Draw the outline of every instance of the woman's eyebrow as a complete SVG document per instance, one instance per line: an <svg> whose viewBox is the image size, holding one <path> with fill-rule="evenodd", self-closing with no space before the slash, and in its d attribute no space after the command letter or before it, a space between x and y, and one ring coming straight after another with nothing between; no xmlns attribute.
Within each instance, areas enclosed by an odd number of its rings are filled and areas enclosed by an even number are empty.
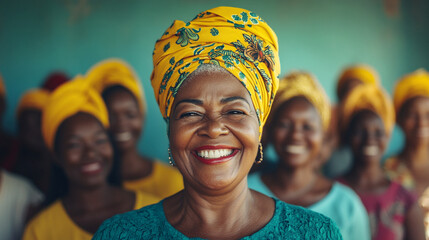
<svg viewBox="0 0 429 240"><path fill-rule="evenodd" d="M226 103L238 100L243 101L250 106L249 102L244 98L240 96L231 96L233 97L229 97L221 99L221 103L225 104Z"/></svg>
<svg viewBox="0 0 429 240"><path fill-rule="evenodd" d="M198 99L182 99L184 100L180 100L174 107L175 110L180 104L185 103L189 103L194 104L200 106L204 105L203 104L203 101Z"/></svg>

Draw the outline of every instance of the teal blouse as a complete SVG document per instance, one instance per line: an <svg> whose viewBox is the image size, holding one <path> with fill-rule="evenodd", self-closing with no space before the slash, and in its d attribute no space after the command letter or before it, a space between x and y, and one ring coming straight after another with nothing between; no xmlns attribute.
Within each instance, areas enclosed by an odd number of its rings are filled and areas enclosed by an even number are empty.
<svg viewBox="0 0 429 240"><path fill-rule="evenodd" d="M242 238L247 240L254 239L288 239L292 240L301 239L307 239L316 240L343 239L338 228L332 220L318 213L296 206L290 205L275 199L276 210L273 217L264 227L257 232L249 236ZM164 213L162 202L136 210L115 216L105 221L100 227L94 236L92 240L106 239L119 239L123 240L134 239L190 239L176 229L168 222ZM200 238L191 238L194 239L202 239Z"/></svg>

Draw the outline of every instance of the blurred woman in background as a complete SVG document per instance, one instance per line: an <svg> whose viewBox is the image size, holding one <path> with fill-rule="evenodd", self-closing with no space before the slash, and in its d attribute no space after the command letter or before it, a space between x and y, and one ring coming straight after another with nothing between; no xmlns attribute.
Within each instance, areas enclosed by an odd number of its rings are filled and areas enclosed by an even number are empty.
<svg viewBox="0 0 429 240"><path fill-rule="evenodd" d="M368 216L358 196L349 188L339 183L335 183L327 179L320 174L319 156L323 142L323 136L329 125L330 119L330 104L324 91L313 76L305 72L293 72L281 80L279 90L273 104L272 111L265 127L266 140L268 144L273 144L278 157L278 162L274 171L262 173L256 173L249 176L248 181L249 187L266 195L277 198L288 203L305 207L309 209L323 214L333 219L339 227L344 239L370 239Z"/></svg>
<svg viewBox="0 0 429 240"><path fill-rule="evenodd" d="M88 71L87 79L102 95L107 107L109 113L110 127L110 131L112 135L115 149L117 151L121 166L121 173L124 180L124 187L131 190L141 190L152 194L162 198L169 196L183 189L183 182L181 174L175 169L149 157L140 154L137 147L144 125L147 108L143 90L139 79L131 67L124 62L118 59L108 59L97 64Z"/></svg>
<svg viewBox="0 0 429 240"><path fill-rule="evenodd" d="M429 92L429 72L421 69L403 77L397 84L394 91L394 104L397 118L397 122L403 131L405 136L405 145L399 155L388 159L385 163L385 168L389 176L393 179L401 183L407 188L415 191L419 197L429 185Z"/></svg>
<svg viewBox="0 0 429 240"><path fill-rule="evenodd" d="M78 78L61 86L52 93L44 110L42 120L42 131L45 142L55 156L56 169L52 174L54 175L53 186L47 200L51 204L32 220L27 227L23 239L74 239L91 239L93 234L104 220L117 214L140 208L158 201L157 197L139 192L133 192L122 189L118 163L115 158L107 130L109 123L107 110L101 97L90 85L86 80Z"/></svg>
<svg viewBox="0 0 429 240"><path fill-rule="evenodd" d="M358 64L347 67L343 70L338 79L336 91L337 94L338 104L332 108L332 115L329 128L326 132L321 153L321 162L326 163L323 168L324 174L331 178L337 177L343 174L349 170L352 164L352 157L349 149L344 146L340 130L338 127L341 121L341 115L340 110L344 100L352 89L362 84L379 85L380 80L378 74L371 66L364 64Z"/></svg>
<svg viewBox="0 0 429 240"><path fill-rule="evenodd" d="M48 192L52 160L51 155L45 144L42 136L41 125L42 113L43 109L47 103L50 93L48 90L42 89L33 89L26 92L20 99L17 110L18 130L19 150L18 159L13 171L27 178L31 181L45 194Z"/></svg>
<svg viewBox="0 0 429 240"><path fill-rule="evenodd" d="M372 238L377 240L400 239L424 239L424 231L422 215L417 203L415 195L404 188L398 183L390 180L380 165L383 154L387 146L390 135L395 122L393 105L388 95L381 89L372 85L364 85L354 88L346 98L342 107L341 129L346 133L346 141L353 153L353 164L351 170L340 180L353 188L360 197L367 210L370 219Z"/></svg>

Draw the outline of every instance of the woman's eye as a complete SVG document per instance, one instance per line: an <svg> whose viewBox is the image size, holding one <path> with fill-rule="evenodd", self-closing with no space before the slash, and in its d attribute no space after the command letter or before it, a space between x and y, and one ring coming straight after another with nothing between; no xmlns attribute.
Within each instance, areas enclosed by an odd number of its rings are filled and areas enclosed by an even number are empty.
<svg viewBox="0 0 429 240"><path fill-rule="evenodd" d="M310 125L304 125L304 130L309 131L313 131L314 129L314 127Z"/></svg>
<svg viewBox="0 0 429 240"><path fill-rule="evenodd" d="M178 117L180 118L183 119L181 118L185 118L194 117L201 116L201 114L196 112L187 112L182 114Z"/></svg>
<svg viewBox="0 0 429 240"><path fill-rule="evenodd" d="M237 115L235 114L244 115L245 114L244 111L236 110L230 110L232 111L228 111L227 114L228 114Z"/></svg>

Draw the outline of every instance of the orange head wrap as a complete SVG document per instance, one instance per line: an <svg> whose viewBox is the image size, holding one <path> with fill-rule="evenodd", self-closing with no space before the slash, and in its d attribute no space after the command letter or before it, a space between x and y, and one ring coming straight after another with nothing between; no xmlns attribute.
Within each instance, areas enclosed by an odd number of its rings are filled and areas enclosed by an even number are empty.
<svg viewBox="0 0 429 240"><path fill-rule="evenodd" d="M118 59L108 59L98 63L91 68L86 75L86 79L91 82L92 86L101 94L105 89L109 87L118 85L123 87L129 90L133 94L137 101L140 109L143 114L145 113L146 109L146 103L144 93L139 79L134 71L125 61Z"/></svg>
<svg viewBox="0 0 429 240"><path fill-rule="evenodd" d="M383 121L387 135L391 133L395 123L395 116L394 111L393 104L389 95L382 89L374 85L369 85L367 84L358 86L351 91L346 98L342 106L341 113L342 114L341 129L345 132L349 126L351 120L354 115L359 112L363 110L368 110L373 112L377 114Z"/></svg>
<svg viewBox="0 0 429 240"><path fill-rule="evenodd" d="M80 112L82 112L90 114L100 121L106 129L109 126L108 115L104 102L99 93L90 86L89 82L84 80L80 75L73 80L63 84L54 91L49 98L48 102L43 111L42 118L42 134L47 145L52 151L54 148L54 143L56 134L61 123L65 121L68 118Z"/></svg>
<svg viewBox="0 0 429 240"><path fill-rule="evenodd" d="M177 93L184 80L202 64L214 64L222 67L235 76L243 85L249 93L258 116L261 132L270 110L271 105L278 87L278 76L280 72L277 37L271 28L256 14L244 9L229 7L218 7L201 13L188 23L177 20L168 28L160 39L156 42L153 57L154 68L151 77L151 81L156 99L163 117L168 122L172 104Z"/></svg>
<svg viewBox="0 0 429 240"><path fill-rule="evenodd" d="M394 93L394 102L396 113L399 114L400 109L406 101L412 98L420 96L429 97L429 74L425 69L420 69L407 75L400 79L395 88Z"/></svg>
<svg viewBox="0 0 429 240"><path fill-rule="evenodd" d="M42 111L46 104L47 104L50 93L48 90L42 89L34 89L28 91L22 96L18 105L17 112L17 116L19 116L22 111L28 109L34 109Z"/></svg>

